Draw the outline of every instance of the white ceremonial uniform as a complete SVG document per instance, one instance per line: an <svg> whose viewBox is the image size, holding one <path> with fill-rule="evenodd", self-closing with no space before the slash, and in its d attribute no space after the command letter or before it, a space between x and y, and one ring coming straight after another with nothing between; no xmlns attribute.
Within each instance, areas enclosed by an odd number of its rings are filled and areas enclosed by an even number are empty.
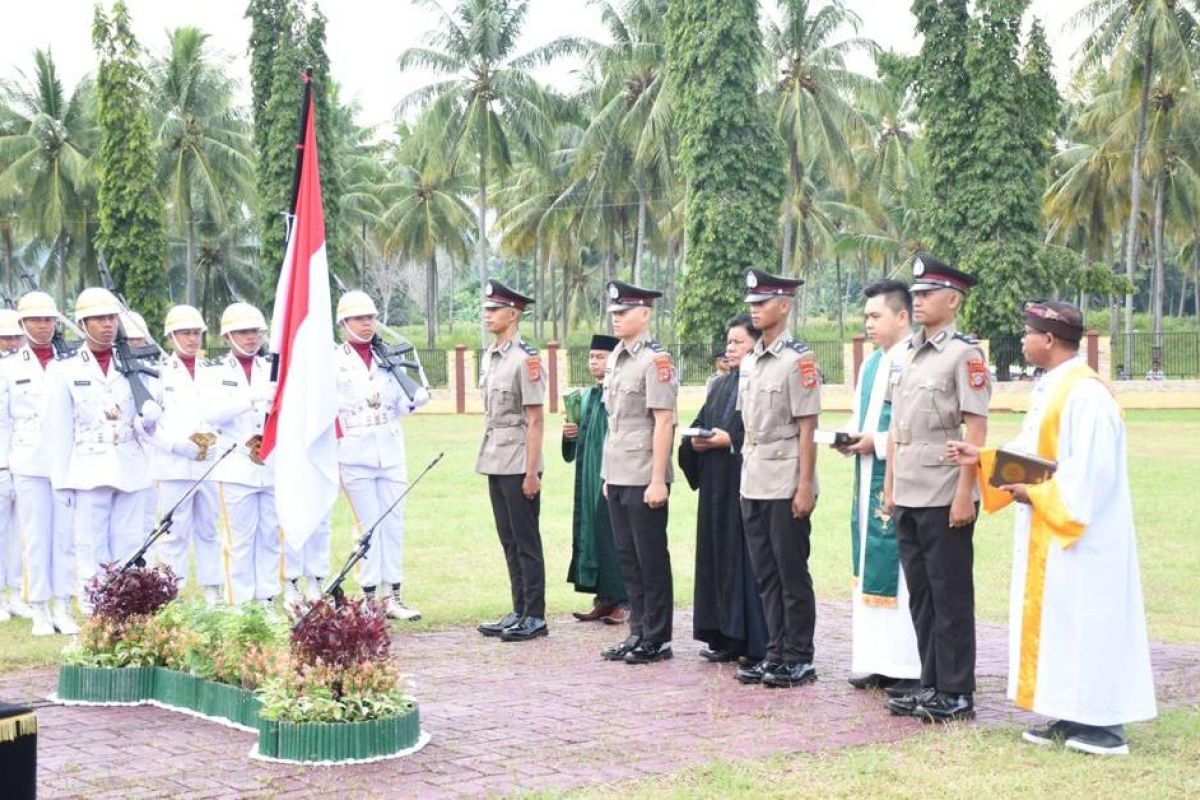
<svg viewBox="0 0 1200 800"><path fill-rule="evenodd" d="M138 416L128 379L118 370L114 359L105 374L88 348L84 347L71 357L55 362L50 370L44 435L51 466L51 481L55 488L74 490L74 522L77 581L83 587L105 562L121 562L134 554L145 538L145 492L152 484L148 458L142 442L149 439ZM143 377L152 398L160 397L156 379Z"/></svg>
<svg viewBox="0 0 1200 800"><path fill-rule="evenodd" d="M11 422L6 414L0 413L0 591L20 591L23 587L23 564L21 536L15 511L15 498L12 476L9 466L9 456L12 434ZM0 369L4 362L16 355L18 351L0 354ZM6 607L0 604L0 611L6 611Z"/></svg>
<svg viewBox="0 0 1200 800"><path fill-rule="evenodd" d="M57 366L52 360L43 368L31 348L23 347L16 354L0 362L0 424L10 431L8 463L18 510L14 521L20 532L24 557L24 599L30 603L44 602L53 597L69 597L76 594L74 534L71 515L73 496L71 490L53 488L50 479L50 461L43 435L48 374Z"/></svg>
<svg viewBox="0 0 1200 800"><path fill-rule="evenodd" d="M1093 726L1109 726L1154 718L1156 710L1126 459L1125 430L1119 407L1106 386L1094 378L1080 380L1070 389L1059 422L1057 469L1052 479L1072 521L1084 526L1082 535L1072 543L1053 538L1047 552L1038 631L1025 630L1026 582L1031 553L1031 507L1016 503L1010 609L1009 698L1017 700L1023 648L1037 640L1031 711L1050 717ZM1039 432L1058 385L1086 363L1078 356L1046 373L1034 387L1019 437L1012 446L1026 452L1038 453Z"/></svg>
<svg viewBox="0 0 1200 800"><path fill-rule="evenodd" d="M274 386L270 382L270 366L266 359L255 356L249 382L241 363L230 353L207 366L201 374L200 388L201 408L205 419L217 432L222 442L236 442L240 446L218 466L214 473L224 532L223 556L227 602L236 603L273 598L279 592L282 576L281 537L275 505L272 466L255 464L244 444L255 435L261 435Z"/></svg>
<svg viewBox="0 0 1200 800"><path fill-rule="evenodd" d="M151 463L157 483L155 523L188 492L232 442L224 441L208 449L206 461L199 461L189 456L194 446L188 438L197 433L212 433L214 428L205 421L200 404L200 387L205 367L201 359L195 361L195 379L177 354L171 353L160 366L164 413L156 426ZM196 582L203 587L216 587L224 584L224 572L221 559L221 545L217 532L217 488L211 477L198 485L192 495L173 512L170 533L159 539L156 548L156 558L171 567L182 583L189 576L189 548L195 548Z"/></svg>
<svg viewBox="0 0 1200 800"><path fill-rule="evenodd" d="M339 420L343 433L339 446L339 459L342 484L350 504L357 531L361 534L403 493L407 485L406 451L400 418L414 411L419 403L408 396L391 374L372 361L369 366L349 343L336 347L335 361L339 406ZM402 502L375 530L372 541L358 576L359 585L367 587L398 584L403 582L404 506Z"/></svg>

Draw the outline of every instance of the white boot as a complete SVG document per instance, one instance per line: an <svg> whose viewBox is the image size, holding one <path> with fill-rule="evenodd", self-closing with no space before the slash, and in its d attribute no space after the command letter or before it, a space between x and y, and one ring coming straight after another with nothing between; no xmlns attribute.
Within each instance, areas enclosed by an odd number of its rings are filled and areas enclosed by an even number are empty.
<svg viewBox="0 0 1200 800"><path fill-rule="evenodd" d="M218 605L221 599L220 587L215 586L205 586L203 589L203 595L207 606L212 607Z"/></svg>
<svg viewBox="0 0 1200 800"><path fill-rule="evenodd" d="M32 609L21 597L20 593L16 590L11 590L7 604L7 608L11 615L17 617L25 619L32 619Z"/></svg>
<svg viewBox="0 0 1200 800"><path fill-rule="evenodd" d="M56 632L48 611L45 602L36 602L31 605L32 615L32 636L36 637L53 636Z"/></svg>
<svg viewBox="0 0 1200 800"><path fill-rule="evenodd" d="M307 576L304 593L305 599L312 600L316 600L320 598L323 592L322 579L314 576Z"/></svg>
<svg viewBox="0 0 1200 800"><path fill-rule="evenodd" d="M421 616L420 612L414 609L408 608L402 599L400 585L395 585L387 598L385 605L385 612L387 617L391 619L410 621L420 620Z"/></svg>
<svg viewBox="0 0 1200 800"><path fill-rule="evenodd" d="M52 616L52 623L59 633L66 635L75 635L79 633L79 627L71 615L70 610L70 597L61 597L56 599Z"/></svg>

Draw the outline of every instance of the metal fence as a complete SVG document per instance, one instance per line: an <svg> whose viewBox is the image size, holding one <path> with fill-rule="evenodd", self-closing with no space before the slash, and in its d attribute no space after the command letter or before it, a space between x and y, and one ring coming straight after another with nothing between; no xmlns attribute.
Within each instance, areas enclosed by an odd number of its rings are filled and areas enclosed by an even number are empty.
<svg viewBox="0 0 1200 800"><path fill-rule="evenodd" d="M682 385L703 385L715 371L713 355L717 346L688 343L676 343L663 346L670 354ZM815 353L825 383L841 383L844 376L843 342L838 341L817 341L808 343ZM568 348L569 374L568 386L589 386L593 381L588 371L588 348L582 347Z"/></svg>
<svg viewBox="0 0 1200 800"><path fill-rule="evenodd" d="M1165 332L1157 336L1151 332L1134 332L1118 335L1111 343L1112 378L1137 380L1146 378L1157 361L1167 379L1191 379L1200 378L1200 332L1187 331L1183 332Z"/></svg>

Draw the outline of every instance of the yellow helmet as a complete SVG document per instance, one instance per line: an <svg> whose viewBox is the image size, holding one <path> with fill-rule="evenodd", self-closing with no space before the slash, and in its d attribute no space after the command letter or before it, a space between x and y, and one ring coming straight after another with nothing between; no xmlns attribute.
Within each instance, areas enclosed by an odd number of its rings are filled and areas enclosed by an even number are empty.
<svg viewBox="0 0 1200 800"><path fill-rule="evenodd" d="M57 318L59 313L54 300L48 293L37 291L31 291L22 296L18 302L16 310L20 319L39 317L46 317Z"/></svg>
<svg viewBox="0 0 1200 800"><path fill-rule="evenodd" d="M122 310L121 306L116 297L106 289L98 287L90 287L83 290L76 299L74 314L77 323L85 319L98 316L119 315Z"/></svg>
<svg viewBox="0 0 1200 800"><path fill-rule="evenodd" d="M355 290L344 293L339 300L337 307L336 322L340 323L345 319L358 316L378 315L378 310L374 301L368 294L362 291Z"/></svg>
<svg viewBox="0 0 1200 800"><path fill-rule="evenodd" d="M207 333L207 326L200 312L195 308L189 305L177 305L169 309L164 320L164 335L169 335L177 331L186 330L199 330Z"/></svg>
<svg viewBox="0 0 1200 800"><path fill-rule="evenodd" d="M19 312L16 310L5 308L0 310L0 337L17 336L23 336L24 332L20 324L20 319Z"/></svg>
<svg viewBox="0 0 1200 800"><path fill-rule="evenodd" d="M121 324L125 331L127 337L137 339L149 339L149 330L143 316L135 311L129 310L120 312L119 317Z"/></svg>
<svg viewBox="0 0 1200 800"><path fill-rule="evenodd" d="M240 302L231 303L224 311L221 318L220 335L224 336L234 331L255 329L264 331L268 328L265 319L261 311L248 303Z"/></svg>

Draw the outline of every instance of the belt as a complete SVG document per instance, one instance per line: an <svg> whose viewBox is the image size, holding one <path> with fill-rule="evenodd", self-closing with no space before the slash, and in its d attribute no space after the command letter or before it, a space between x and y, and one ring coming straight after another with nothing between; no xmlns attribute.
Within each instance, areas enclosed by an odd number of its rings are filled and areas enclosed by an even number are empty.
<svg viewBox="0 0 1200 800"><path fill-rule="evenodd" d="M385 426L391 422L391 415L382 411L372 411L368 412L362 412L345 416L342 421L345 428L350 429Z"/></svg>
<svg viewBox="0 0 1200 800"><path fill-rule="evenodd" d="M75 444L93 444L97 443L108 444L120 444L131 440L135 437L131 427L119 430L114 427L102 428L104 429L76 432Z"/></svg>

